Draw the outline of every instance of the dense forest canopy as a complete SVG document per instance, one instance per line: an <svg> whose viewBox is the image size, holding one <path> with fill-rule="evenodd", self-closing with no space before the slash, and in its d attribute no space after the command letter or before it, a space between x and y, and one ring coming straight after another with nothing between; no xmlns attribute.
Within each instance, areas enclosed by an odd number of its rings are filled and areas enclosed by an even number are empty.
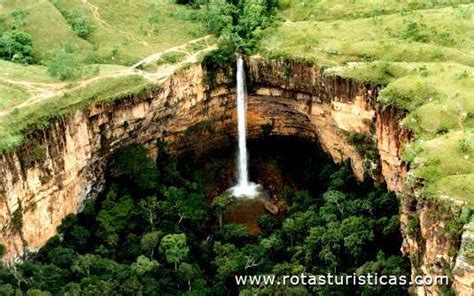
<svg viewBox="0 0 474 296"><path fill-rule="evenodd" d="M28 255L28 260L11 267L2 266L0 273L0 295L15 295L21 291L30 295L207 295L250 294L269 295L274 293L293 294L334 295L333 287L275 286L269 287L236 286L234 275L274 274L279 276L304 272L310 274L332 273L336 274L375 273L410 276L408 259L400 256L399 247L401 243L397 199L381 185L357 182L348 166L337 166L318 153L304 154L304 163L291 163L283 150L266 153L263 159L274 164L283 171L292 171L312 177L299 181L298 189L291 185L277 194L288 203L288 209L283 216L263 215L258 222L262 232L250 235L244 226L220 219L236 201L224 192L213 197L203 188L210 188L226 162L218 158L207 160L207 166L203 167L192 161L192 156L178 160L167 154L162 143L156 162L149 157L146 150L138 146L131 146L117 153L109 165L107 186L103 194L96 200L88 200L80 214L67 216L58 229L58 235L54 237L37 253ZM376 286L338 287L338 295L361 294L366 295L401 295L407 293L407 286L380 287ZM286 154L295 146L280 140L278 147L287 146Z"/></svg>

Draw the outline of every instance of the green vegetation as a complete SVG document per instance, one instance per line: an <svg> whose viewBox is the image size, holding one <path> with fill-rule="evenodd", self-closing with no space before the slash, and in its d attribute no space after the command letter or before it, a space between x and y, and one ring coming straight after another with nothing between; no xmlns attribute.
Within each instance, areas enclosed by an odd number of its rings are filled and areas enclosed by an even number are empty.
<svg viewBox="0 0 474 296"><path fill-rule="evenodd" d="M438 0L434 1L424 0L410 0L406 1L388 0L369 0L347 1L343 0L321 1L297 0L281 0L280 5L284 16L292 21L302 21L321 20L328 21L332 20L364 18L377 17L388 14L403 13L409 13L413 11L424 9L431 9L458 4L469 4L470 0L459 0L455 1L449 0ZM462 9L459 14L466 17L471 15L472 11Z"/></svg>
<svg viewBox="0 0 474 296"><path fill-rule="evenodd" d="M48 73L53 77L59 78L61 80L66 80L80 77L83 73L83 65L80 59L77 55L72 52L72 49L66 46L64 49L58 52L50 63L48 67Z"/></svg>
<svg viewBox="0 0 474 296"><path fill-rule="evenodd" d="M91 21L81 10L77 9L71 12L70 12L60 5L60 1L52 1L52 3L60 12L64 17L74 32L79 37L87 40L90 36L94 29Z"/></svg>
<svg viewBox="0 0 474 296"><path fill-rule="evenodd" d="M0 35L0 58L6 60L22 64L31 64L33 61L33 46L32 41L30 35L24 32L14 30L16 31L6 32Z"/></svg>
<svg viewBox="0 0 474 296"><path fill-rule="evenodd" d="M22 11L24 15L23 20L22 30L31 35L34 43L34 51L36 59L49 61L53 56L54 52L60 51L64 43L72 44L84 56L95 56L96 62L126 65L130 65L149 55L186 42L205 34L200 23L194 20L194 13L192 9L185 6L175 4L167 0L117 1L93 0L89 1L73 0L36 1L32 0L26 0L18 1L8 0L3 2L0 16L4 17L8 25L14 22L13 12Z"/></svg>
<svg viewBox="0 0 474 296"><path fill-rule="evenodd" d="M355 2L339 1L327 2L296 0L282 2L285 7L282 14L289 19L279 27L267 29L258 49L260 53L271 58L301 58L313 62L323 68L326 75L336 75L353 79L380 84L382 88L378 99L382 105L392 105L409 112L402 124L414 132L415 143L405 148L405 154L413 169L414 177L424 183L425 192L430 196L447 196L472 203L474 168L469 144L474 123L474 102L472 96L474 89L473 77L474 57L474 24L472 16L473 4L462 4L469 1L359 1Z"/></svg>
<svg viewBox="0 0 474 296"><path fill-rule="evenodd" d="M303 155L305 172L312 172L314 178L308 183L315 188L287 189L278 193L286 199L289 205L288 211L280 217L264 215L259 219L261 233L253 235L248 233L245 226L231 223L222 218L235 201L225 195L214 196L214 201L210 204L203 189L216 184L216 179L202 178L208 174L221 175L214 170L220 159L206 160L206 167L198 167L191 159L198 160L194 155L178 161L166 153L163 143L159 143L160 152L156 162L150 159L145 148L130 146L118 152L109 165L105 192L95 200L87 200L82 214L66 216L58 229L59 235L52 238L38 253L30 254L29 259L10 267L0 265L0 290L3 295L42 293L46 295L223 295L235 294L333 295L333 286L237 286L233 275L286 274L321 274L329 272L339 274L364 274L369 272L410 277L409 261L399 255L400 236L397 198L382 186L357 182L348 166L337 167L328 159L312 155ZM407 286L338 286L338 295L407 295ZM263 155L270 161L289 158L272 151L271 155Z"/></svg>
<svg viewBox="0 0 474 296"><path fill-rule="evenodd" d="M14 233L19 233L23 227L23 212L21 203L19 203L19 205L17 209L12 213L12 215L11 220L12 218L11 226Z"/></svg>
<svg viewBox="0 0 474 296"><path fill-rule="evenodd" d="M211 38L201 39L189 42L205 35L204 27L197 19L197 10L187 6L179 5L167 0L119 1L43 0L39 1L27 0L17 1L8 0L2 1L0 15L0 89L2 96L0 103L0 153L18 147L26 134L37 128L45 128L51 120L98 101L107 101L135 94L154 85L160 84L162 80L173 73L168 64L175 64L176 70L182 66L180 62L209 47L215 40ZM142 67L149 72L158 73L154 76L123 67L131 65L143 59L176 46L180 46L176 51L165 53L157 63L151 63ZM160 71L168 66L165 73L161 78ZM17 64L35 64L26 67ZM199 59L189 59L193 63Z"/></svg>
<svg viewBox="0 0 474 296"><path fill-rule="evenodd" d="M347 136L347 140L350 144L355 146L358 153L366 158L370 160L375 160L378 155L378 152L374 142L372 138L371 137L361 133L351 133Z"/></svg>
<svg viewBox="0 0 474 296"><path fill-rule="evenodd" d="M233 61L236 53L246 54L250 54L254 53L258 43L262 37L263 30L273 24L276 19L276 11L277 1L269 0L209 0L205 5L201 5L197 14L199 19L206 24L208 31L219 37L218 42L219 48L205 57L204 63L211 74L215 72L219 68L227 68L231 61Z"/></svg>
<svg viewBox="0 0 474 296"><path fill-rule="evenodd" d="M43 129L48 126L52 120L69 114L73 111L82 109L87 107L94 103L101 102L107 102L135 95L138 96L150 88L156 86L143 78L142 76L130 74L125 76L100 79L92 82L85 87L73 87L62 95L55 96L48 99L18 109L14 109L0 120L0 152L8 151L19 146L23 141L26 131L37 129Z"/></svg>
<svg viewBox="0 0 474 296"><path fill-rule="evenodd" d="M186 55L185 53L181 52L171 52L163 54L157 62L157 64L173 64L181 61Z"/></svg>

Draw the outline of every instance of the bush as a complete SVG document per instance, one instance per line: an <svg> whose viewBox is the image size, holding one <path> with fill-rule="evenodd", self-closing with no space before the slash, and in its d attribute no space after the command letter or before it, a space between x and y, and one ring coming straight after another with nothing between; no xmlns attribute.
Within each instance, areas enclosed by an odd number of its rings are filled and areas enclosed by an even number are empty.
<svg viewBox="0 0 474 296"><path fill-rule="evenodd" d="M34 62L33 53L33 44L32 40L31 35L21 31L16 30L9 32L1 33L0 40L0 58L10 61L22 64L30 64Z"/></svg>
<svg viewBox="0 0 474 296"><path fill-rule="evenodd" d="M427 28L427 27L424 23L416 21L410 20L406 25L403 32L402 33L401 38L402 38L409 41L422 42L428 42L428 36L426 32Z"/></svg>
<svg viewBox="0 0 474 296"><path fill-rule="evenodd" d="M362 133L351 133L347 136L347 140L349 144L354 145L358 153L362 156L369 159L374 160L376 159L378 155L378 151L373 141L370 136Z"/></svg>
<svg viewBox="0 0 474 296"><path fill-rule="evenodd" d="M48 74L61 80L67 80L77 78L81 76L84 71L84 67L82 62L78 56L69 50L66 45L64 49L59 51L55 56L48 66Z"/></svg>
<svg viewBox="0 0 474 296"><path fill-rule="evenodd" d="M471 139L467 138L464 138L459 141L459 148L462 153L468 153L470 150L473 144L473 141Z"/></svg>
<svg viewBox="0 0 474 296"><path fill-rule="evenodd" d="M11 13L12 19L12 28L15 29L21 28L21 27L25 25L25 20L29 13L25 10L21 9L17 9Z"/></svg>
<svg viewBox="0 0 474 296"><path fill-rule="evenodd" d="M14 233L19 233L23 227L23 212L21 204L20 203L18 207L12 214L12 220L11 224L12 230Z"/></svg>
<svg viewBox="0 0 474 296"><path fill-rule="evenodd" d="M54 0L50 2L59 10L59 11L66 20L69 25L70 25L72 29L79 37L87 40L95 29L92 23L86 15L79 9L75 9L72 13L63 8L60 4L58 0Z"/></svg>
<svg viewBox="0 0 474 296"><path fill-rule="evenodd" d="M90 36L94 29L94 27L88 18L79 10L75 10L72 14L70 14L67 18L68 23L70 24L74 32L81 38L85 39L89 39Z"/></svg>

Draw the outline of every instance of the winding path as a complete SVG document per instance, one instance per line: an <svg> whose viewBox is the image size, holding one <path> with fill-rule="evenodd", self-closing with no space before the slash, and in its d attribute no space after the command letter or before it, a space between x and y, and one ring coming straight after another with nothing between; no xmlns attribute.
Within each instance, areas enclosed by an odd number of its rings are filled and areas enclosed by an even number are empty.
<svg viewBox="0 0 474 296"><path fill-rule="evenodd" d="M0 117L9 115L14 109L23 108L40 102L56 96L61 96L68 92L82 88L92 83L103 79L123 77L133 75L139 75L151 82L158 82L165 79L174 73L178 69L187 64L196 63L200 55L217 48L217 45L207 43L205 48L197 51L192 54L185 50L188 46L203 40L207 42L211 35L195 39L185 43L148 56L132 66L127 68L101 74L85 80L75 81L78 85L71 88L67 88L68 82L54 83L38 83L34 82L0 79L0 82L6 82L24 87L32 93L37 93L33 97L9 109L0 111ZM153 72L147 72L138 68L154 63L160 59L164 54L177 51L187 53L187 56L180 62L173 64L165 64L159 67L157 71Z"/></svg>

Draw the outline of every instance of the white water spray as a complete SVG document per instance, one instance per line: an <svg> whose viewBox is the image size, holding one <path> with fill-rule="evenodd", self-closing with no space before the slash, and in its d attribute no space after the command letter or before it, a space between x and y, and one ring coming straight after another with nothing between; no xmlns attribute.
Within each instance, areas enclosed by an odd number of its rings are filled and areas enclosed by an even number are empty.
<svg viewBox="0 0 474 296"><path fill-rule="evenodd" d="M238 156L238 184L230 189L232 194L237 197L243 197L254 198L258 193L258 189L259 185L249 182L248 171L246 136L246 99L247 95L246 92L245 75L243 59L240 55L237 60L237 98L238 132L238 143L239 147Z"/></svg>

